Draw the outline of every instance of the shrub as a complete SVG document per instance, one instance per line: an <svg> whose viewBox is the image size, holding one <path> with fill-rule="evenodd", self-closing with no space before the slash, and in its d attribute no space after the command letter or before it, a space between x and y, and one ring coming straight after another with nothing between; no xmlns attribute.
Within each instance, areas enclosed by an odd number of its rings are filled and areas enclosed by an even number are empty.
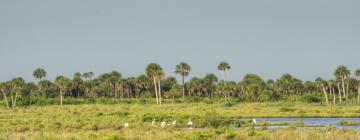
<svg viewBox="0 0 360 140"><path fill-rule="evenodd" d="M116 116L125 117L129 115L130 115L130 113L126 111L115 111L117 112L113 112L108 115Z"/></svg>
<svg viewBox="0 0 360 140"><path fill-rule="evenodd" d="M206 140L210 139L214 135L212 131L195 131L191 134L190 139L193 140Z"/></svg>
<svg viewBox="0 0 360 140"><path fill-rule="evenodd" d="M286 107L282 107L278 110L281 112L291 112L295 111L295 109Z"/></svg>
<svg viewBox="0 0 360 140"><path fill-rule="evenodd" d="M321 102L321 98L315 95L310 94L306 94L302 96L301 101L309 103L316 103Z"/></svg>
<svg viewBox="0 0 360 140"><path fill-rule="evenodd" d="M360 124L360 122L358 122L347 120L342 120L336 123L339 125L344 126L359 126Z"/></svg>
<svg viewBox="0 0 360 140"><path fill-rule="evenodd" d="M302 127L306 124L301 120L300 119L296 120L296 121L294 125L298 127Z"/></svg>

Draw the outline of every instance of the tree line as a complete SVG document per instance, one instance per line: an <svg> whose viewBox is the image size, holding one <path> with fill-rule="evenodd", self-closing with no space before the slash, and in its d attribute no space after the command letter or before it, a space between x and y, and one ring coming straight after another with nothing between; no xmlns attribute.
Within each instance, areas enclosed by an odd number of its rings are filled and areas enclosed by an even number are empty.
<svg viewBox="0 0 360 140"><path fill-rule="evenodd" d="M187 62L182 62L175 66L174 73L181 77L181 83L177 82L175 77L170 76L166 76L161 66L156 63L150 63L145 69L145 73L136 77L129 77L125 78L120 72L114 70L108 73L103 73L96 77L93 72L75 73L72 78L61 76L57 76L54 81L46 80L46 72L43 68L39 68L34 71L33 75L37 82L26 82L22 77L16 77L8 81L0 82L0 91L3 95L2 98L6 104L7 108L11 108L16 107L16 103L19 98L30 97L53 98L60 98L60 105L63 105L63 98L137 98L151 98L155 97L157 104L161 105L163 98L174 100L180 98L184 99L187 97L206 97L211 99L215 97L220 97L224 98L225 104L230 105L230 98L241 98L251 101L267 101L279 99L284 96L301 96L305 94L322 95L327 105L336 105L336 103L342 102L353 98L360 102L360 69L356 70L352 76L351 71L345 66L341 65L336 68L333 75L333 79L326 80L319 77L312 81L303 81L288 74L283 74L280 78L273 80L271 79L266 81L256 74L246 74L241 81L228 81L227 73L232 67L226 62L220 62L217 67L219 71L223 71L223 77L219 78L213 73L206 74L204 77L193 77L185 83L185 79L191 71L191 67Z"/></svg>

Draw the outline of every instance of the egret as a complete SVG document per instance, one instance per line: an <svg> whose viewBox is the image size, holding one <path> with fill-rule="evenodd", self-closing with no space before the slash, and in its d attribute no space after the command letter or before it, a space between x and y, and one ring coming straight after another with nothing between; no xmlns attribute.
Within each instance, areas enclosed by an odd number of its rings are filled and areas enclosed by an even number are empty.
<svg viewBox="0 0 360 140"><path fill-rule="evenodd" d="M193 122L191 120L190 118L187 124L188 126L192 126L193 124Z"/></svg>
<svg viewBox="0 0 360 140"><path fill-rule="evenodd" d="M252 121L254 125L255 124L257 123L257 122L255 118L254 117Z"/></svg>
<svg viewBox="0 0 360 140"><path fill-rule="evenodd" d="M172 123L172 125L176 125L176 121L175 119Z"/></svg>
<svg viewBox="0 0 360 140"><path fill-rule="evenodd" d="M155 123L156 119L153 119L152 124L152 126L156 126L155 125L156 121Z"/></svg>
<svg viewBox="0 0 360 140"><path fill-rule="evenodd" d="M161 124L161 127L164 128L166 124L166 122L164 120Z"/></svg>
<svg viewBox="0 0 360 140"><path fill-rule="evenodd" d="M124 126L126 128L130 127L129 126L129 123L125 123Z"/></svg>

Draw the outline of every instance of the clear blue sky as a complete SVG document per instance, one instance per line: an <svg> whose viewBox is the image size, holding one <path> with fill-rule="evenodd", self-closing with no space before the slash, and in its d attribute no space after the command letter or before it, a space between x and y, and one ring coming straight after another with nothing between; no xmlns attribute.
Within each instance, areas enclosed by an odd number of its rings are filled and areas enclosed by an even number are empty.
<svg viewBox="0 0 360 140"><path fill-rule="evenodd" d="M143 74L145 66L151 62L157 62L163 67L167 75L173 75L175 65L181 61L186 61L192 65L191 76L202 76L208 73L214 73L221 77L221 73L217 71L216 66L220 61L227 61L233 66L229 74L231 80L239 81L247 73L257 73L265 79L271 78L276 79L284 73L288 73L305 80L312 80L319 76L328 79L332 77L333 70L340 64L348 66L352 71L360 67L360 0L354 0L216 0L140 0L15 0L0 0L0 81L8 80L16 76L21 76L28 80L33 80L32 71L38 67L42 67L47 70L48 78L52 80L56 75L64 75L70 77L76 72L93 71L96 75L113 70L119 70L125 77Z"/></svg>

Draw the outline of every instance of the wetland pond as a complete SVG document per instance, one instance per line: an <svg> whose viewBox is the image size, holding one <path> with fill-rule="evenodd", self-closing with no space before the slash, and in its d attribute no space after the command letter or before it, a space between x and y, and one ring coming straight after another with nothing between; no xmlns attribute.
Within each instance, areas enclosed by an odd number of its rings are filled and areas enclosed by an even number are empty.
<svg viewBox="0 0 360 140"><path fill-rule="evenodd" d="M262 128L261 124L264 124L264 121L267 125L265 126L269 129L284 128L290 127L288 126L293 125L298 129L320 128L325 128L329 126L332 126L339 129L351 129L360 131L360 118L255 118L258 125L254 128Z"/></svg>

